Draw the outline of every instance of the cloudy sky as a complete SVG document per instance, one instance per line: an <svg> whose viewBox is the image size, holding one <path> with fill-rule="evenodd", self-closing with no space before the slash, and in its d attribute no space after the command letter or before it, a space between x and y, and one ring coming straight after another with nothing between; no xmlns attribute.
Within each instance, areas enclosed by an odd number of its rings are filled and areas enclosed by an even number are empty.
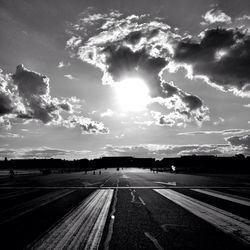
<svg viewBox="0 0 250 250"><path fill-rule="evenodd" d="M0 158L7 156L11 158L50 157L71 159L84 157L91 158L107 155L130 155L140 157L170 157L188 154L201 154L232 155L240 153L250 155L250 0L244 0L101 0L0 0Z"/></svg>

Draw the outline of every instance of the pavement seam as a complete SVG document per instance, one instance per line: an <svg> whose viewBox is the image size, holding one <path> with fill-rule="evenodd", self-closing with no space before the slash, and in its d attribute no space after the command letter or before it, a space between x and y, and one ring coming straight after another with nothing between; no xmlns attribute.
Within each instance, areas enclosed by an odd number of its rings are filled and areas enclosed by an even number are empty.
<svg viewBox="0 0 250 250"><path fill-rule="evenodd" d="M152 236L149 232L144 232L145 236L150 239L156 248L156 249L160 250L164 250L159 243L156 238Z"/></svg>

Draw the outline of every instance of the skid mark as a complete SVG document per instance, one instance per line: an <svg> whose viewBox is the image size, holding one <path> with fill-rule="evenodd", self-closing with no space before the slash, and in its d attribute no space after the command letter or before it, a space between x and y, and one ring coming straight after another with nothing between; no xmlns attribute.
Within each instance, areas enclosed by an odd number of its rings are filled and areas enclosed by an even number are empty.
<svg viewBox="0 0 250 250"><path fill-rule="evenodd" d="M145 206L146 205L142 198L139 196L138 195L139 201L140 199L141 204Z"/></svg>
<svg viewBox="0 0 250 250"><path fill-rule="evenodd" d="M160 250L164 250L159 243L156 238L152 236L149 232L144 232L145 236L149 238L152 242L156 248L156 249Z"/></svg>
<svg viewBox="0 0 250 250"><path fill-rule="evenodd" d="M146 205L142 198L137 194L135 188L134 190L130 189L129 188L130 192L130 193L132 197L131 203L142 205L144 205L142 206Z"/></svg>
<svg viewBox="0 0 250 250"><path fill-rule="evenodd" d="M135 191L136 190L129 189L130 191L130 193L132 197L131 203L134 203L135 201L135 193L134 195Z"/></svg>

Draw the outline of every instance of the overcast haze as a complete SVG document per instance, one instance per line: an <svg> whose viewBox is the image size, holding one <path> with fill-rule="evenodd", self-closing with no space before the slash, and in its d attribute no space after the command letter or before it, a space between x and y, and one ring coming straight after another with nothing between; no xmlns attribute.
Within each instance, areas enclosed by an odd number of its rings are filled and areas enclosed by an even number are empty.
<svg viewBox="0 0 250 250"><path fill-rule="evenodd" d="M223 1L201 0L125 0L106 1L56 0L0 0L0 157L17 158L40 158L49 157L70 159L106 156L130 155L138 157L172 157L187 154L210 154L221 155L250 154L250 0L227 0Z"/></svg>

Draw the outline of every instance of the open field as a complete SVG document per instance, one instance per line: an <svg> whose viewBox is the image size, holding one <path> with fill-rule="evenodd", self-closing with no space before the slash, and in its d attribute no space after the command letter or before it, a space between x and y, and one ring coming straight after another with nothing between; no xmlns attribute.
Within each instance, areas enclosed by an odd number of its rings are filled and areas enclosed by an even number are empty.
<svg viewBox="0 0 250 250"><path fill-rule="evenodd" d="M93 172L87 172L44 175L19 175L10 180L8 177L1 177L0 184L0 221L1 249L22 249L26 248L35 249L248 249L250 244L250 176L234 175L191 175L185 174L155 173L144 169L110 169Z"/></svg>

